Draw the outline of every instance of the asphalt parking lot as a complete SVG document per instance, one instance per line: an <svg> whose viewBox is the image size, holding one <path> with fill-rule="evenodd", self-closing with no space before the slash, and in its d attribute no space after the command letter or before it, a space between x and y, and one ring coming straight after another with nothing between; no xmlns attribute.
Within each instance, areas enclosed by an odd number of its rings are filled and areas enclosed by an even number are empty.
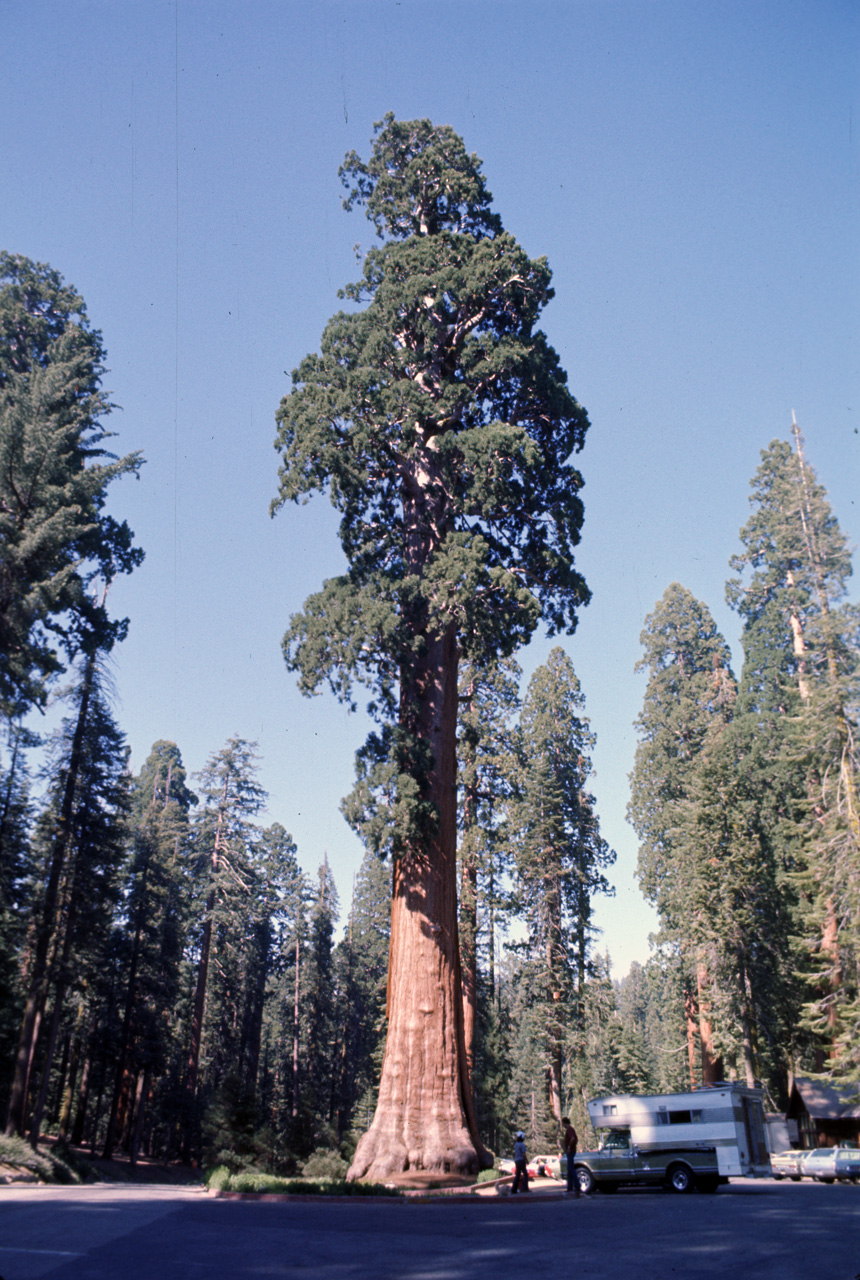
<svg viewBox="0 0 860 1280"><path fill-rule="evenodd" d="M761 1280L856 1280L860 1274L860 1186L762 1182L729 1184L714 1195L678 1195L642 1190L578 1199L541 1196L443 1202L358 1200L244 1201L215 1199L196 1189L160 1187L8 1188L0 1190L0 1279L9 1280L225 1280L292 1278L307 1280L522 1280L525 1274L558 1277L569 1273L592 1280L712 1280L749 1275Z"/></svg>

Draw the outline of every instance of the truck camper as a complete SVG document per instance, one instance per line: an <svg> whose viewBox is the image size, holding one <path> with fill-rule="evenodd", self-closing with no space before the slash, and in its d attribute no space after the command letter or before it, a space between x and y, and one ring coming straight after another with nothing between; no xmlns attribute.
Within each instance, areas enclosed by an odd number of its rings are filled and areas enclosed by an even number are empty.
<svg viewBox="0 0 860 1280"><path fill-rule="evenodd" d="M685 1093L653 1095L616 1094L595 1098L587 1106L594 1130L606 1131L598 1151L578 1153L575 1159L576 1174L581 1190L612 1190L622 1185L664 1185L681 1193L695 1188L711 1192L731 1177L769 1176L771 1171L766 1138L762 1089L723 1081Z"/></svg>

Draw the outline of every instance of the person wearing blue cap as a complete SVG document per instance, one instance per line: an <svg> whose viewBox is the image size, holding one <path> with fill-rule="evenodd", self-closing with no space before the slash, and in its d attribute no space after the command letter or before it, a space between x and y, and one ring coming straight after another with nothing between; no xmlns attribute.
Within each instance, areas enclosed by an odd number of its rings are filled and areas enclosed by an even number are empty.
<svg viewBox="0 0 860 1280"><path fill-rule="evenodd" d="M511 1194L517 1194L522 1179L522 1191L529 1192L529 1180L525 1139L523 1131L517 1131L514 1147L514 1154L515 1174Z"/></svg>

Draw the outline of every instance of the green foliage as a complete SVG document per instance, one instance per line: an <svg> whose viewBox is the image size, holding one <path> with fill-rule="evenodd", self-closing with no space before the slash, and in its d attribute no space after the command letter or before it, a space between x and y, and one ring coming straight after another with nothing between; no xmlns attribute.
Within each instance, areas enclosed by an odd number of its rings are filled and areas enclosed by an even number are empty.
<svg viewBox="0 0 860 1280"><path fill-rule="evenodd" d="M597 892L611 892L604 873L616 857L601 837L593 799L587 788L591 771L590 754L594 741L584 710L584 700L570 659L557 647L530 680L521 715L516 758L512 768L512 793L508 805L508 828L515 868L514 899L525 926L525 940L515 946L524 956L517 975L518 988L528 993L527 1004L515 1021L518 1037L511 1046L515 1064L511 1095L518 1110L528 1108L533 1143L558 1142L565 1072L589 967L592 901Z"/></svg>
<svg viewBox="0 0 860 1280"><path fill-rule="evenodd" d="M718 631L708 608L677 583L672 583L647 619L641 637L643 656L636 669L649 672L642 712L636 721L640 739L636 752L628 817L640 839L638 876L643 892L659 911L663 928L669 935L676 929L685 932L689 914L683 905L688 865L696 863L696 849L689 849L684 826L692 778L706 741L720 732L731 717L736 696L728 646Z"/></svg>
<svg viewBox="0 0 860 1280"><path fill-rule="evenodd" d="M260 1166L266 1159L266 1135L260 1133L261 1119L253 1090L237 1071L229 1072L213 1097L203 1121L204 1155L206 1162L225 1167L232 1173Z"/></svg>
<svg viewBox="0 0 860 1280"><path fill-rule="evenodd" d="M74 1153L63 1147L43 1145L36 1149L23 1139L14 1135L0 1134L0 1164L34 1175L42 1182L51 1183L74 1184L89 1180L95 1175L91 1166Z"/></svg>
<svg viewBox="0 0 860 1280"><path fill-rule="evenodd" d="M367 1128L374 1111L386 1031L385 1011L390 927L390 870L375 853L367 851L355 879L352 905L345 935L336 950L337 983L341 998L339 1009L340 1039L339 1048L338 1137L358 1140L356 1135Z"/></svg>
<svg viewBox="0 0 860 1280"><path fill-rule="evenodd" d="M765 811L776 836L786 901L793 915L794 962L806 980L806 1003L795 1051L806 1055L807 1066L820 1067L826 1053L833 1072L852 1074L857 1063L856 1011L860 1004L860 892L855 869L860 859L856 715L860 654L855 610L842 604L851 570L850 550L823 490L806 459L801 434L794 425L795 449L776 440L762 454L762 462L753 480L753 514L741 533L743 551L731 564L742 575L729 582L726 594L743 619L745 660L740 702L758 737L769 741L771 786L778 800Z"/></svg>
<svg viewBox="0 0 860 1280"><path fill-rule="evenodd" d="M536 670L529 684L520 719L520 738L513 793L508 807L516 870L518 904L528 924L530 949L543 957L549 998L557 1003L570 988L574 976L581 986L586 968L593 894L612 892L603 871L615 862L615 855L601 837L593 797L586 789L591 772L590 752L595 740L584 712L584 699L571 660L559 646L551 651L547 663Z"/></svg>
<svg viewBox="0 0 860 1280"><path fill-rule="evenodd" d="M212 1169L205 1177L205 1184L208 1190L217 1191L224 1190L228 1188L231 1178L231 1169L226 1165L221 1164Z"/></svg>
<svg viewBox="0 0 860 1280"><path fill-rule="evenodd" d="M319 1180L326 1179L335 1182L345 1182L349 1164L335 1151L324 1148L317 1148L302 1166L302 1175L306 1178Z"/></svg>
<svg viewBox="0 0 860 1280"><path fill-rule="evenodd" d="M94 645L106 650L126 633L127 621L110 622L103 604L92 599L88 587L97 575L107 580L138 565L144 554L133 546L130 528L103 512L110 481L125 473L136 474L142 462L139 453L116 459L104 446L110 435L100 421L112 407L100 388L104 357L100 334L90 328L82 298L52 268L6 252L0 254L0 705L13 716L46 702L49 683L82 648Z"/></svg>
<svg viewBox="0 0 860 1280"><path fill-rule="evenodd" d="M328 1178L298 1179L284 1178L258 1171L247 1171L237 1174L231 1174L219 1167L211 1174L207 1185L211 1190L258 1194L280 1194L310 1196L398 1197L402 1193L380 1184L356 1182Z"/></svg>
<svg viewBox="0 0 860 1280"><path fill-rule="evenodd" d="M384 244L368 253L362 280L344 292L357 307L332 318L323 335L320 354L306 357L293 375L293 389L279 409L280 491L274 507L325 490L342 516L340 537L350 568L308 600L284 639L287 660L307 693L327 682L338 697L350 701L356 680L374 689L372 708L388 726L386 738L369 747L367 783L401 809L392 844L401 848L427 820L413 817L423 800L426 742L397 740L391 728L394 709L428 640L455 626L462 654L478 659L509 652L529 638L542 614L553 630L571 629L588 592L572 561L582 518L581 479L568 460L583 444L588 418L569 393L556 356L534 324L552 294L546 262L529 260L489 208L490 199L476 158L468 156L457 134L424 121L396 122L390 115L378 126L369 162L349 156L342 171L353 203L365 204ZM411 734L409 716L401 716L401 729Z"/></svg>

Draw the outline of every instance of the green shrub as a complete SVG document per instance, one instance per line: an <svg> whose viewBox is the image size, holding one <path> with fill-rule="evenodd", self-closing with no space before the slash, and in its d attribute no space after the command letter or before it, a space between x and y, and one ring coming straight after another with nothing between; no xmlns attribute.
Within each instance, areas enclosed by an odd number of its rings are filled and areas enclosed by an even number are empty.
<svg viewBox="0 0 860 1280"><path fill-rule="evenodd" d="M209 1189L216 1190L225 1190L229 1185L231 1177L229 1168L225 1165L218 1165L208 1173L205 1179L205 1184Z"/></svg>
<svg viewBox="0 0 860 1280"><path fill-rule="evenodd" d="M345 1181L348 1170L348 1164L336 1151L324 1148L317 1148L302 1167L302 1176L307 1178L337 1181L341 1182Z"/></svg>
<svg viewBox="0 0 860 1280"><path fill-rule="evenodd" d="M477 1182L478 1184L496 1180L501 1176L499 1170L492 1168L481 1170L477 1177Z"/></svg>
<svg viewBox="0 0 860 1280"><path fill-rule="evenodd" d="M214 1190L249 1193L354 1196L391 1196L400 1194L380 1184L360 1183L349 1183L343 1180L283 1178L257 1171L248 1171L231 1175L227 1169L216 1169L208 1176L207 1185Z"/></svg>
<svg viewBox="0 0 860 1280"><path fill-rule="evenodd" d="M79 1183L94 1175L92 1168L78 1156L63 1147L33 1149L28 1142L18 1136L0 1135L0 1162L32 1174L43 1182Z"/></svg>

